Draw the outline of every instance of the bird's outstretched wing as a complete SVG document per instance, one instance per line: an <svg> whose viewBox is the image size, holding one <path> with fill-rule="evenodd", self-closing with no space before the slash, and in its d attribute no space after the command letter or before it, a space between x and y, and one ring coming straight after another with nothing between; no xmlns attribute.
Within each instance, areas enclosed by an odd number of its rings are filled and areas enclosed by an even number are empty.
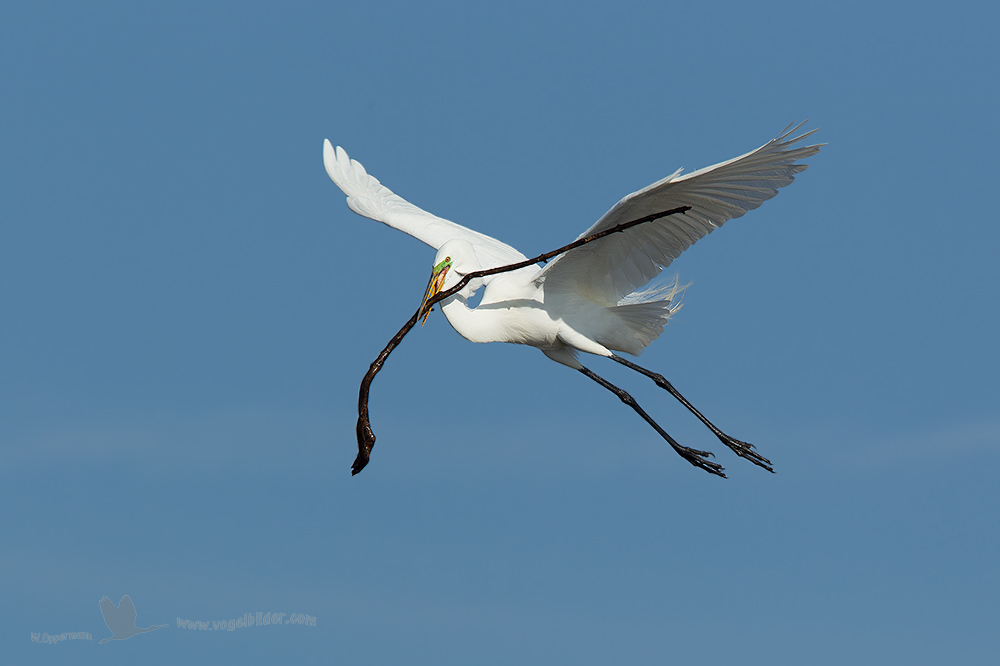
<svg viewBox="0 0 1000 666"><path fill-rule="evenodd" d="M795 163L817 153L823 144L793 148L792 145L811 135L815 130L793 138L788 138L803 125L790 125L777 137L758 149L739 157L681 176L681 169L662 180L623 198L580 238L650 214L686 205L692 207L689 211L637 226L568 252L549 263L535 279L545 281L547 289L572 284L581 294L599 304L610 306L650 281L686 249L729 219L741 216L777 194L777 189L792 182L796 174L806 169L808 165Z"/></svg>
<svg viewBox="0 0 1000 666"><path fill-rule="evenodd" d="M128 595L125 595L120 601L118 609L120 615L123 620L127 620L129 624L134 625L137 614L133 603Z"/></svg>
<svg viewBox="0 0 1000 666"><path fill-rule="evenodd" d="M360 163L350 158L341 147L334 148L327 139L324 143L324 162L328 175L347 196L348 206L355 212L404 232L437 249L450 239L464 239L472 244L483 270L526 260L525 256L512 247L493 238L431 214L408 202L381 184L378 179L368 174Z"/></svg>
<svg viewBox="0 0 1000 666"><path fill-rule="evenodd" d="M99 602L103 617L104 617L107 625L108 621L108 618L113 618L117 615L119 609L113 603L108 596L104 596Z"/></svg>

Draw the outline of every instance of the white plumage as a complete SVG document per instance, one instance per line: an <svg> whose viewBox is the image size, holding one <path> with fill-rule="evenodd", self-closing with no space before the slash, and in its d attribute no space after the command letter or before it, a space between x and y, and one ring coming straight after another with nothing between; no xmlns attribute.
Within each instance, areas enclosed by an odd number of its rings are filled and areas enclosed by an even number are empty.
<svg viewBox="0 0 1000 666"><path fill-rule="evenodd" d="M528 258L513 248L493 238L431 214L406 201L381 184L374 176L369 175L360 163L348 157L347 153L339 146L335 150L327 139L324 143L324 163L329 176L347 196L347 204L352 210L360 215L376 220L410 235L438 250L447 240L462 239L472 243L483 266L488 268L514 263Z"/></svg>
<svg viewBox="0 0 1000 666"><path fill-rule="evenodd" d="M463 336L477 342L500 341L534 345L558 361L579 369L572 357L577 350L609 357L611 349L637 355L660 334L675 306L676 287L647 294L635 291L645 286L689 246L730 219L738 217L772 197L807 166L796 162L818 152L820 146L792 147L813 132L790 138L798 127L790 127L763 146L740 157L684 175L679 171L622 199L580 238L644 216L685 205L692 210L631 228L561 255L544 267L535 266L477 281L441 305L451 325ZM366 172L363 166L326 140L323 159L329 176L348 195L347 202L352 211L394 227L439 250L434 264L451 255L458 263L444 282L444 289L458 281L458 276L475 270L492 268L525 260L526 256L505 243L429 213L399 197ZM478 309L465 308L466 301L483 282L488 286Z"/></svg>
<svg viewBox="0 0 1000 666"><path fill-rule="evenodd" d="M590 298L605 305L610 305L649 282L691 245L730 219L739 217L776 195L779 188L792 183L796 174L806 169L807 165L794 163L819 152L820 146L790 147L818 130L791 138L799 126L786 128L779 136L758 149L739 157L681 176L681 170L645 188L625 197L580 237L590 235L647 215L685 205L693 207L690 211L638 226L621 234L614 234L597 243L579 248L552 260L538 276L550 282L557 280L573 284Z"/></svg>
<svg viewBox="0 0 1000 666"><path fill-rule="evenodd" d="M463 290L441 302L442 311L458 333L475 342L498 341L535 346L551 358L588 375L629 403L631 397L583 367L576 355L580 351L611 358L656 379L666 389L666 380L615 355L614 350L637 355L662 333L664 325L676 308L677 285L638 292L688 247L732 218L739 217L774 196L808 166L798 161L818 153L821 145L795 146L817 130L793 137L801 125L786 128L779 136L748 154L684 175L679 171L622 199L580 237L587 236L645 216L688 205L688 211L644 223L564 253L543 267L536 265L472 281ZM390 191L340 148L324 142L324 162L330 178L345 192L351 210L407 233L437 249L431 288L435 293L456 284L466 273L521 262L527 257L503 242L426 212ZM722 434L670 387L673 392L735 452L760 464L762 460L743 443ZM632 400L629 404L656 428L677 450L677 446ZM468 299L485 284L481 304L470 309Z"/></svg>

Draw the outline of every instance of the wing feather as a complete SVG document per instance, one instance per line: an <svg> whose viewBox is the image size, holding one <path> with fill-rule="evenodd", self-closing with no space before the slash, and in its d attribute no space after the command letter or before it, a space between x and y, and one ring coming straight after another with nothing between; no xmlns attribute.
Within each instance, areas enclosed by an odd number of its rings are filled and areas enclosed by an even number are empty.
<svg viewBox="0 0 1000 666"><path fill-rule="evenodd" d="M692 207L685 214L672 216L638 226L568 252L550 262L536 277L552 286L575 286L579 293L602 305L615 305L624 297L649 282L686 249L728 220L741 216L777 194L778 189L791 183L808 165L795 163L817 153L823 144L791 147L813 134L815 130L790 138L803 124L787 127L777 137L758 149L741 156L682 176L681 170L622 199L580 238L653 213L685 205Z"/></svg>
<svg viewBox="0 0 1000 666"><path fill-rule="evenodd" d="M450 239L464 239L473 245L482 268L490 268L526 260L525 256L510 246L498 240L427 212L401 198L379 182L377 178L368 174L360 163L350 158L341 147L334 148L327 139L324 143L324 162L328 175L347 196L347 203L351 210L358 214L372 219L404 232L437 249Z"/></svg>

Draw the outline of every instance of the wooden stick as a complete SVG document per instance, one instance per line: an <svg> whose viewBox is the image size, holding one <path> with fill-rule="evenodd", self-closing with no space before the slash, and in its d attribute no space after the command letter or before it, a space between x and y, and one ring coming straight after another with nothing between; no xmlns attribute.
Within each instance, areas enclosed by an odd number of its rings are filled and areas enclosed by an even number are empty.
<svg viewBox="0 0 1000 666"><path fill-rule="evenodd" d="M617 225L611 228L580 239L552 251L524 261L495 268L472 272L466 275L453 287L435 295L419 308L389 342L369 368L362 381L359 392L359 414L356 430L359 452L352 466L352 475L359 473L368 463L376 438L371 428L368 405L370 387L372 382L391 352L397 347L405 336L414 326L425 309L429 311L433 305L455 294L474 279L516 270L548 260L561 254L615 233L620 233L634 226L672 215L683 213L691 209L691 206L682 206L666 211L652 214L639 219Z"/></svg>

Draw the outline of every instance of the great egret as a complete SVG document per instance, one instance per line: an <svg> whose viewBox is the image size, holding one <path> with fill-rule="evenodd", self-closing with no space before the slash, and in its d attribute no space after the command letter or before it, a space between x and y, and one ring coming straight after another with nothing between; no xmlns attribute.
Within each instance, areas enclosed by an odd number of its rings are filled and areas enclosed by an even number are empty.
<svg viewBox="0 0 1000 666"><path fill-rule="evenodd" d="M797 161L816 154L822 145L792 147L817 130L791 138L802 125L790 126L762 147L736 158L681 176L681 170L622 199L580 238L668 209L691 207L684 212L641 224L562 254L543 267L536 264L508 272L472 280L457 293L441 301L441 310L457 333L474 342L505 342L535 346L551 359L580 372L613 393L649 423L680 455L697 467L724 477L722 466L706 459L712 454L679 445L623 390L594 373L579 361L578 351L606 357L645 375L674 396L735 453L772 472L770 462L755 451L751 444L729 437L709 421L661 375L616 355L615 350L637 356L660 334L676 307L677 281L669 287L640 290L688 247L727 221L757 207L808 167ZM347 204L353 211L411 235L437 250L424 301L456 284L468 273L526 261L525 255L498 240L426 212L391 192L340 147L334 148L328 140L324 142L324 162L328 175L347 196ZM469 307L468 300L482 287L486 287L478 307ZM354 474L367 463L367 451L355 463Z"/></svg>

